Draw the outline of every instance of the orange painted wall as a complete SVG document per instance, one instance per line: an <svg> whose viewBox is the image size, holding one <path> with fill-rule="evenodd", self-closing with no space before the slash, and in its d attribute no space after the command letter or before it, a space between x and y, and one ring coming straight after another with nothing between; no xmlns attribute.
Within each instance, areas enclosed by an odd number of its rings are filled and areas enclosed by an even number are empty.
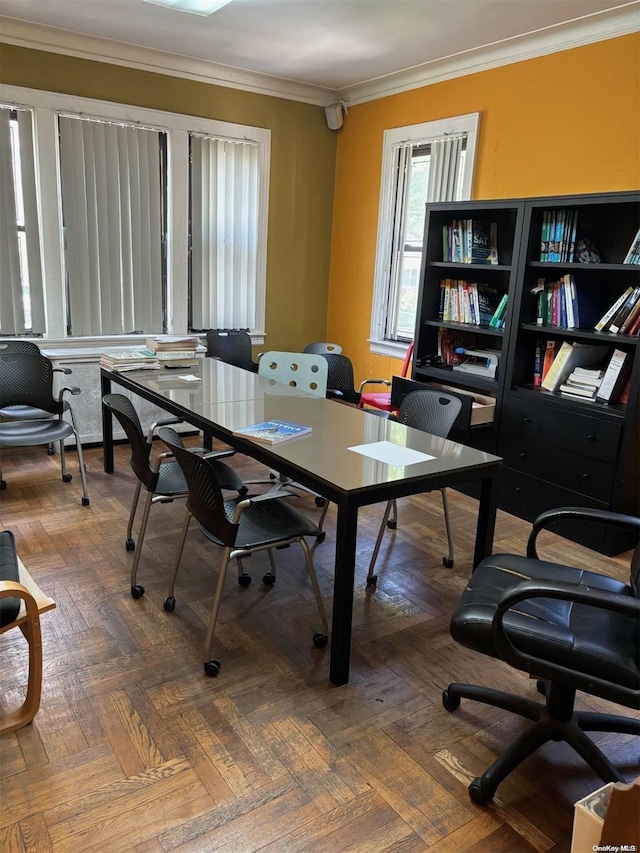
<svg viewBox="0 0 640 853"><path fill-rule="evenodd" d="M375 258L383 133L385 129L479 111L481 115L473 198L484 199L630 190L640 188L640 34L629 35L428 86L350 108L338 140L329 289L327 340L338 342L354 362L357 382L371 376L388 376L400 372L401 361L372 355L368 345Z"/></svg>

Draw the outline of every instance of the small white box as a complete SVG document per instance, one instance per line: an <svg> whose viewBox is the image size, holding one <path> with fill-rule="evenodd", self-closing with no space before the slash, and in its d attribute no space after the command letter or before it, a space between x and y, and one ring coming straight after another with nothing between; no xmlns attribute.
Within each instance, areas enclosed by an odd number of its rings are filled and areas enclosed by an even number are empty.
<svg viewBox="0 0 640 853"><path fill-rule="evenodd" d="M575 803L574 808L574 819L571 849L571 853L591 853L600 842L605 818L614 783L608 783Z"/></svg>

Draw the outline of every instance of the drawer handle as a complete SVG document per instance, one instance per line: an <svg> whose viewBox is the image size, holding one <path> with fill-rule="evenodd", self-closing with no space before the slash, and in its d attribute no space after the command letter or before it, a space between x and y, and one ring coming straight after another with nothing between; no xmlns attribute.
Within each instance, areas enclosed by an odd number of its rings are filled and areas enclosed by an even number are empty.
<svg viewBox="0 0 640 853"><path fill-rule="evenodd" d="M582 478L586 480L590 479L590 474L588 473L583 473Z"/></svg>

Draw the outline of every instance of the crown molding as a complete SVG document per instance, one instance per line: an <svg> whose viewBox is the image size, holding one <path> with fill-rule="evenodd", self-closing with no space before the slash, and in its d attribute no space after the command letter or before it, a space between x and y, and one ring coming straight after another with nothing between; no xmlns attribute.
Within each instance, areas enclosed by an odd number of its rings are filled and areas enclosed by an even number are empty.
<svg viewBox="0 0 640 853"><path fill-rule="evenodd" d="M629 34L640 30L640 0L634 0L618 7L483 47L467 51L337 90L329 89L182 55L67 31L0 16L0 41L15 45L128 67L320 106L325 106L341 99L349 106L370 101L463 76Z"/></svg>
<svg viewBox="0 0 640 853"><path fill-rule="evenodd" d="M350 106L479 72L629 34L640 30L640 0L633 0L622 6L527 34L450 56L403 71L340 89L337 95Z"/></svg>
<svg viewBox="0 0 640 853"><path fill-rule="evenodd" d="M321 106L335 102L337 95L334 90L246 70L227 65L112 40L86 35L6 17L0 16L0 41L27 48L62 54L95 61L124 66L150 72L184 78L200 82Z"/></svg>

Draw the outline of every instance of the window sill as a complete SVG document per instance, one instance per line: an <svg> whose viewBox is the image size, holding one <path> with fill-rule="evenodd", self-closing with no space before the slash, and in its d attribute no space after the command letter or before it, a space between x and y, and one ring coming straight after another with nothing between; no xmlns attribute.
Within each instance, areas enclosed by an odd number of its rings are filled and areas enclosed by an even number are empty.
<svg viewBox="0 0 640 853"><path fill-rule="evenodd" d="M409 342L402 342L386 340L373 340L369 339L370 350L373 354L395 358L402 360L405 358L407 350L409 346Z"/></svg>

